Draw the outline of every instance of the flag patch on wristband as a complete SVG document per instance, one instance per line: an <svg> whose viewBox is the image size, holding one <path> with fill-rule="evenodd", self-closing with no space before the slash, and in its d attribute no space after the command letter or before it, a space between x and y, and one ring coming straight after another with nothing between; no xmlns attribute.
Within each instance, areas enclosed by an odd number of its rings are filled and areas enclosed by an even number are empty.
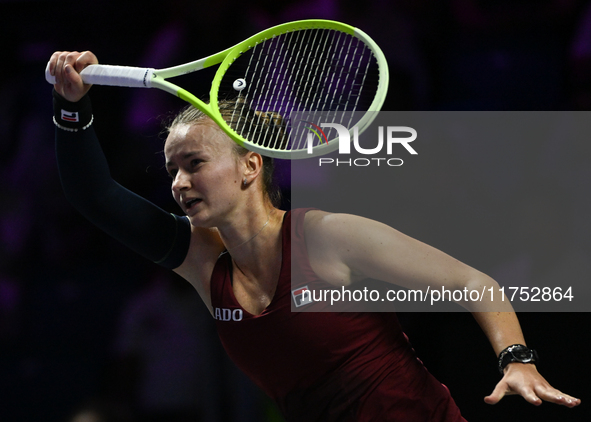
<svg viewBox="0 0 591 422"><path fill-rule="evenodd" d="M79 113L77 112L70 112L62 109L61 112L61 118L63 121L72 122L79 122Z"/></svg>

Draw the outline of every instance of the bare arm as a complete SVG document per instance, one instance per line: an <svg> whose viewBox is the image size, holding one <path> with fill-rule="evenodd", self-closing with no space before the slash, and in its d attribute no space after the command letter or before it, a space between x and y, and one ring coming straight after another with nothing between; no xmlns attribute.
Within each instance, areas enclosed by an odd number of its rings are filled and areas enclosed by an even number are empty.
<svg viewBox="0 0 591 422"><path fill-rule="evenodd" d="M477 290L498 288L498 284L490 277L432 247L407 236L384 224L352 215L312 212L306 219L306 240L313 269L326 281L336 286L349 285L360 279L373 278L408 288L425 290L445 288L451 290ZM495 404L506 394L520 394L530 403L539 404L544 400L572 407L578 405L581 401L552 388L537 371L533 364L510 363L505 370L505 374L491 395L485 398L486 403ZM490 342L496 354L512 344L525 344L523 333L509 301L494 301L489 297L482 301L463 301L457 302L471 312Z"/></svg>

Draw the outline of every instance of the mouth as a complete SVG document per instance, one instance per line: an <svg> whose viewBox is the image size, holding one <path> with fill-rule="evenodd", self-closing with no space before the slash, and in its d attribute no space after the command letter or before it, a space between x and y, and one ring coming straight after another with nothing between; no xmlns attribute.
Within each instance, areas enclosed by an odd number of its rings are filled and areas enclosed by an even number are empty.
<svg viewBox="0 0 591 422"><path fill-rule="evenodd" d="M184 201L184 206L187 211L188 211L194 207L199 203L202 202L202 199L198 198L194 198Z"/></svg>

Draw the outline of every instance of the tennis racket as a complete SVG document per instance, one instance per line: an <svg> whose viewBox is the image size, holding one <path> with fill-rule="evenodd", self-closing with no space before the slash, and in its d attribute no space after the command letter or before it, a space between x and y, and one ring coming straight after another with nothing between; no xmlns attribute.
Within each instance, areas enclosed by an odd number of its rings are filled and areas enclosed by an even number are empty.
<svg viewBox="0 0 591 422"><path fill-rule="evenodd" d="M361 30L339 22L324 20L303 20L282 24L265 30L232 47L203 59L164 69L103 65L90 65L80 73L84 82L90 84L129 87L158 88L175 95L199 109L219 125L235 142L248 149L267 156L284 159L301 159L325 154L338 148L338 137L333 138L322 130L322 123L339 123L351 132L356 128L358 135L369 126L384 102L388 84L388 67L383 53L374 41ZM167 79L220 64L213 79L208 104ZM47 82L56 83L46 67Z"/></svg>

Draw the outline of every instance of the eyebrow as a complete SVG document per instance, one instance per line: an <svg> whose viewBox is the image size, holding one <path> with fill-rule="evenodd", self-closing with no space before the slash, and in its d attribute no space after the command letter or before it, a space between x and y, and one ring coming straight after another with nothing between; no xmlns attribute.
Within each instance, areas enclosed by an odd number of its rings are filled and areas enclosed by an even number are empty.
<svg viewBox="0 0 591 422"><path fill-rule="evenodd" d="M181 159L181 160L185 160L194 156L201 154L201 151L190 151L182 156ZM165 165L166 167L167 168L168 168L175 165L172 161L167 161Z"/></svg>

